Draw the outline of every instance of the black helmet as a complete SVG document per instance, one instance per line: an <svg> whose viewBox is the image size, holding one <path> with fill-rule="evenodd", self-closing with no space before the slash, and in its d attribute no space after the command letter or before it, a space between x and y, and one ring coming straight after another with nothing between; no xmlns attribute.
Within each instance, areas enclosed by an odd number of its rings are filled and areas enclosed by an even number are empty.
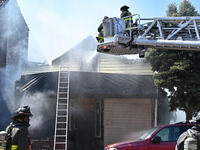
<svg viewBox="0 0 200 150"><path fill-rule="evenodd" d="M14 117L24 116L28 116L32 117L33 116L30 111L30 107L28 106L23 106L21 107L16 110L11 118L12 119L16 118Z"/></svg>
<svg viewBox="0 0 200 150"><path fill-rule="evenodd" d="M104 19L108 19L109 17L108 16L104 16Z"/></svg>
<svg viewBox="0 0 200 150"><path fill-rule="evenodd" d="M121 11L129 9L130 8L126 5L123 5L120 9Z"/></svg>

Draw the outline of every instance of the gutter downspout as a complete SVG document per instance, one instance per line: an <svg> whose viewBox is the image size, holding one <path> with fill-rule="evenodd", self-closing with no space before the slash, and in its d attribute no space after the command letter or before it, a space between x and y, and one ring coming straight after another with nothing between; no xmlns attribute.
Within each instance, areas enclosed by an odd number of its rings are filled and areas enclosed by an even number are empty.
<svg viewBox="0 0 200 150"><path fill-rule="evenodd" d="M155 114L154 123L154 127L158 126L157 125L157 114L158 100L158 92L159 94L158 90L159 92L158 87L156 91L157 91L157 97L155 101Z"/></svg>

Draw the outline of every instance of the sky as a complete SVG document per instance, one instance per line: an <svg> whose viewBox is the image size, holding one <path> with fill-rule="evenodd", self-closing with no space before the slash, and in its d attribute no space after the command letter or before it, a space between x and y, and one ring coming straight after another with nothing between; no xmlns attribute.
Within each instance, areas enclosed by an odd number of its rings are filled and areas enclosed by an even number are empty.
<svg viewBox="0 0 200 150"><path fill-rule="evenodd" d="M45 62L51 64L51 61L58 57L90 35L94 37L98 34L97 29L102 20L104 16L115 17L119 17L121 12L120 11L120 7L124 5L128 5L130 7L129 11L133 14L140 14L140 18L146 18L161 17L166 16L166 11L169 4L175 3L179 5L183 0L100 0L102 1L94 0L31 0L17 0L21 11L29 28L29 55L28 57L29 61L41 62ZM191 4L195 7L200 14L200 0L190 0Z"/></svg>

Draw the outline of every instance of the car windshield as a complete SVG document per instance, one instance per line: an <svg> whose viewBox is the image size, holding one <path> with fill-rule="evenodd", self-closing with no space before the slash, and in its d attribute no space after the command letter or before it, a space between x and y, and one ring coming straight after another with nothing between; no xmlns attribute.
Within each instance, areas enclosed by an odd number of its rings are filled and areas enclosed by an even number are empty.
<svg viewBox="0 0 200 150"><path fill-rule="evenodd" d="M139 140L144 140L148 138L153 134L151 133L153 133L160 127L156 127L154 128L153 128L149 130L140 137Z"/></svg>

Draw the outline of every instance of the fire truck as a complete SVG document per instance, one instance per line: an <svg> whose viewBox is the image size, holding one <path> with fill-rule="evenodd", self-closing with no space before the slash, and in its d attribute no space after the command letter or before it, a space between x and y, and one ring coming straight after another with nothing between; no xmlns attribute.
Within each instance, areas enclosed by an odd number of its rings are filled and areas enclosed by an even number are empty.
<svg viewBox="0 0 200 150"><path fill-rule="evenodd" d="M104 36L104 42L97 45L97 52L117 55L134 54L139 54L140 57L144 57L145 52L149 50L149 48L162 49L187 50L200 51L200 16L173 17L166 17L144 18L140 18L140 14L136 14L125 17L130 18L135 21L126 22L124 18L119 18L115 17L106 19L103 20ZM127 28L127 23L128 25L129 28ZM126 19L127 20L131 19Z"/></svg>

